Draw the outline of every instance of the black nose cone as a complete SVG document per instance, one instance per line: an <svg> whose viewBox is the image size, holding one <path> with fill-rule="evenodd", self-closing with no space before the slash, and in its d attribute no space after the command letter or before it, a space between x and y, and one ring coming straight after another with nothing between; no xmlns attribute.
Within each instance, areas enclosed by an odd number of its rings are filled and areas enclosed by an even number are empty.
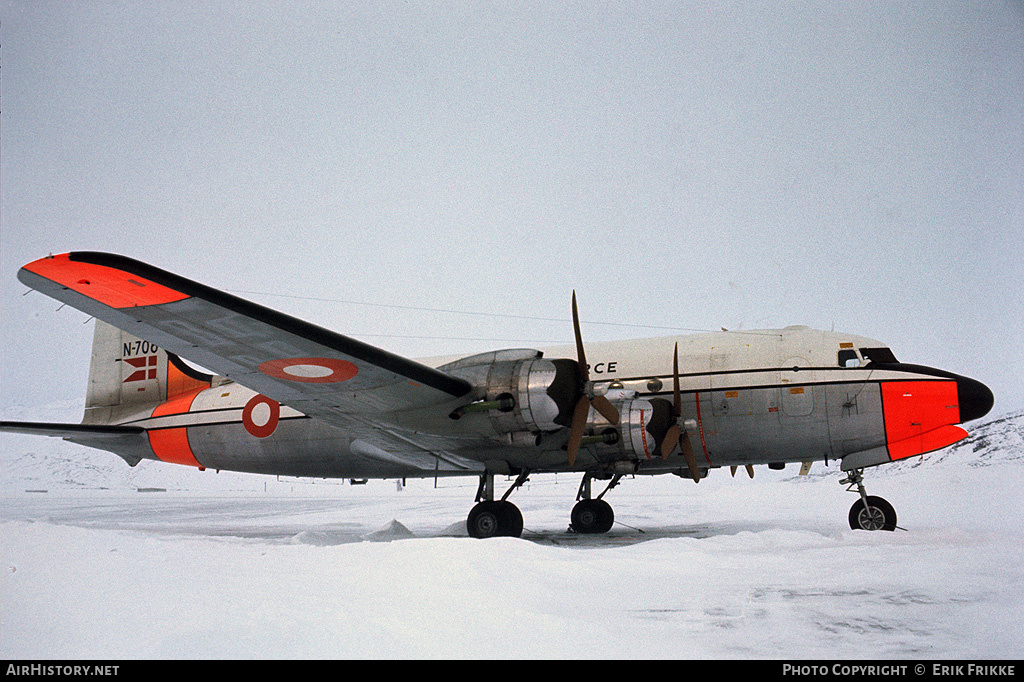
<svg viewBox="0 0 1024 682"><path fill-rule="evenodd" d="M977 419L987 414L994 405L994 395L988 387L979 381L958 375L957 380L958 400L961 423Z"/></svg>

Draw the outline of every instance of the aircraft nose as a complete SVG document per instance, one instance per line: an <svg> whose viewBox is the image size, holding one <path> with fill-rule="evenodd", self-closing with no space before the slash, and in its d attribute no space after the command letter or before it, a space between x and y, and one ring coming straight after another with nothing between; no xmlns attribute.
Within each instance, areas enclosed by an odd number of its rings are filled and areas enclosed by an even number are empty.
<svg viewBox="0 0 1024 682"><path fill-rule="evenodd" d="M981 382L967 377L957 376L956 382L957 386L960 417L961 423L977 419L987 414L994 405L994 396L991 390Z"/></svg>

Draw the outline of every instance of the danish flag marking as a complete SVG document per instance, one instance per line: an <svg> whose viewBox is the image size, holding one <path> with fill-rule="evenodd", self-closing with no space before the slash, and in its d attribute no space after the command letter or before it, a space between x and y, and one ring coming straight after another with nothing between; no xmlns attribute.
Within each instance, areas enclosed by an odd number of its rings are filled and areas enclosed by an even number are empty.
<svg viewBox="0 0 1024 682"><path fill-rule="evenodd" d="M125 358L123 361L134 367L138 369L122 381L125 383L157 378L157 355L132 358Z"/></svg>

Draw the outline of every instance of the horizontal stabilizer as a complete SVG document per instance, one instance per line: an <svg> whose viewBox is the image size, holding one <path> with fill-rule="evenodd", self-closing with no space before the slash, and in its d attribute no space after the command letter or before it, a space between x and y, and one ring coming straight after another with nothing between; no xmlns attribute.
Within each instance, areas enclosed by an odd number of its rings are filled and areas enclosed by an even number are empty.
<svg viewBox="0 0 1024 682"><path fill-rule="evenodd" d="M17 421L1 421L0 426L0 431L25 434L69 438L73 438L77 441L92 438L109 438L113 436L136 435L144 433L144 428L128 426L114 426L60 423Z"/></svg>

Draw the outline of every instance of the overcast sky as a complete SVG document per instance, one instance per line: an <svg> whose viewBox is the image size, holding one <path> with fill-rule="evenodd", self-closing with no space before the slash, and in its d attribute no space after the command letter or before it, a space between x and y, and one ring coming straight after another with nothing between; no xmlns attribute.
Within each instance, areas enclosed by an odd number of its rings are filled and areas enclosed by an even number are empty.
<svg viewBox="0 0 1024 682"><path fill-rule="evenodd" d="M84 397L91 338L87 316L27 290L15 279L19 266L52 252L95 249L129 255L268 305L410 357L571 342L570 296L576 288L588 341L660 335L686 330L749 329L804 324L881 338L904 360L977 377L995 390L997 413L1024 407L1024 3L988 2L501 2L57 2L0 0L1 109L0 150L0 396L5 406Z"/></svg>

